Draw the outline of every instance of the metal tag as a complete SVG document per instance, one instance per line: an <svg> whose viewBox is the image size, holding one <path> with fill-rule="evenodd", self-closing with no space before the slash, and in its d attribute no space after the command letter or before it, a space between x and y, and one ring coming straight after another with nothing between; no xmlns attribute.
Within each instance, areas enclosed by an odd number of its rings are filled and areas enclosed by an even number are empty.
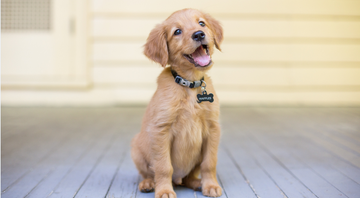
<svg viewBox="0 0 360 198"><path fill-rule="evenodd" d="M201 86L201 88L202 94L197 94L198 101L196 102L200 103L204 101L207 101L211 103L214 101L213 95L212 93L208 94L207 95L206 86L206 82L203 80L202 79L200 86L203 82L204 84L204 86Z"/></svg>
<svg viewBox="0 0 360 198"><path fill-rule="evenodd" d="M204 91L203 94L199 94L197 95L198 101L196 102L200 103L204 101L207 101L211 103L214 101L213 95L212 93L208 94L206 93L208 92Z"/></svg>

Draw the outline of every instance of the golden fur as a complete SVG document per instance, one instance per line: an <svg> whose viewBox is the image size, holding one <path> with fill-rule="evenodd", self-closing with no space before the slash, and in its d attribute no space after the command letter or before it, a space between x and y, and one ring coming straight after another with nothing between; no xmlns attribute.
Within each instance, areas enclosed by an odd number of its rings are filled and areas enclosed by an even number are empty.
<svg viewBox="0 0 360 198"><path fill-rule="evenodd" d="M139 189L143 192L149 192L155 189L155 198L176 198L173 188L172 181L177 185L184 185L195 190L201 189L204 196L221 196L222 190L217 181L216 176L217 151L220 138L219 111L219 102L210 78L205 72L212 67L212 63L206 67L197 67L185 58L183 54L191 54L200 46L199 42L193 40L192 36L194 32L201 30L205 33L204 42L208 44L209 56L213 54L215 47L219 49L223 38L223 30L219 23L209 15L193 9L184 9L174 13L161 24L157 25L151 32L144 47L144 54L150 59L160 64L165 68L157 79L158 87L147 108L142 123L141 131L133 138L131 154L137 168L144 179L139 185ZM204 76L207 92L214 94L214 103L207 102L197 103L197 94L201 92L201 88L192 88L184 87L174 82L174 78L171 73L171 68L177 72L180 76L190 81L200 80ZM181 35L173 35L176 29L182 29ZM205 27L199 26L199 21L205 22ZM201 179L197 178L201 173Z"/></svg>

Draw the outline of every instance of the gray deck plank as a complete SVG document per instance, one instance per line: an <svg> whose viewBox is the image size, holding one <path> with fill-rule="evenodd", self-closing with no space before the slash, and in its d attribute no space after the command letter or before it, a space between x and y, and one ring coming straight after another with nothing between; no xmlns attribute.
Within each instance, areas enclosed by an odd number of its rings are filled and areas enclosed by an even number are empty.
<svg viewBox="0 0 360 198"><path fill-rule="evenodd" d="M229 140L225 145L226 149L231 157L237 164L240 168L247 179L249 183L253 188L255 193L260 197L267 198L267 197L272 198L277 198L275 197L283 198L284 194L274 181L270 178L268 174L264 171L262 167L259 166L248 152L239 146L238 142L232 141Z"/></svg>
<svg viewBox="0 0 360 198"><path fill-rule="evenodd" d="M109 188L109 190L107 193L106 197L109 198L129 197L133 196L137 193L138 189L138 185L139 175L134 163L133 162L130 154L130 150L125 153L125 156L123 161L120 165L119 169L116 174L114 178L113 182Z"/></svg>
<svg viewBox="0 0 360 198"><path fill-rule="evenodd" d="M359 125L357 124L359 119L354 118L353 114L354 112L349 109L345 110L339 109L311 109L306 113L312 114L312 117L304 117L296 123L297 129L303 129L300 131L295 131L298 133L306 136L317 144L323 147L339 157L347 161L360 168L360 151L358 145L354 145L350 143L346 143L339 138L334 138L328 135L328 131L335 130L339 130L339 126L341 131L352 131L356 130L360 131Z"/></svg>
<svg viewBox="0 0 360 198"><path fill-rule="evenodd" d="M221 116L223 135L219 149L217 173L219 182L223 188L223 197L231 198L252 197L328 197L357 197L360 192L359 142L360 138L360 108L277 108L242 107L238 108L223 108ZM1 197L47 197L72 197L77 193L77 197L104 197L111 198L126 197L154 197L154 193L142 193L137 190L139 175L130 156L130 140L140 129L144 108L121 108L2 108L2 115L2 188L17 180L13 186L3 193ZM179 198L204 197L201 193L182 187L174 187Z"/></svg>
<svg viewBox="0 0 360 198"><path fill-rule="evenodd" d="M317 144L322 146L323 147L336 155L341 158L349 162L359 168L360 168L360 155L357 153L352 152L345 148L325 139L320 138L317 136L310 133L304 133L304 135L305 135Z"/></svg>
<svg viewBox="0 0 360 198"><path fill-rule="evenodd" d="M353 167L342 160L331 155L319 146L313 139L325 139L323 136L327 129L325 124L325 126L318 125L312 132L302 132L301 127L297 127L298 132L294 131L301 137L298 137L296 142L292 141L296 144L291 146L288 141L282 137L278 138L279 144L282 144L291 152L301 161L313 170L319 175L347 196L350 197L358 197L360 194L360 184L356 181L359 181L359 173L359 169ZM344 173L340 170L344 165L353 170L353 173ZM331 140L335 140L332 136L328 143L337 144L331 141ZM316 131L317 137L313 137L316 135L309 135ZM317 148L313 145L318 145ZM354 177L356 174L358 177Z"/></svg>
<svg viewBox="0 0 360 198"><path fill-rule="evenodd" d="M47 159L53 152L61 147L61 145L65 144L69 139L65 139L64 137L56 136L52 138L53 141L48 140L49 136L44 135L44 136L39 135L36 143L23 147L18 150L15 148L13 149L18 151L16 152L10 153L7 155L2 156L3 161L2 162L2 181L1 185L2 187L2 191L6 189L25 174L31 170L31 168L35 166L42 161ZM27 137L23 137L28 141L33 139L35 137Z"/></svg>
<svg viewBox="0 0 360 198"><path fill-rule="evenodd" d="M304 109L296 108L291 110L292 116L288 109L281 113L276 113L267 111L266 113L272 115L272 119L281 124L283 130L279 130L281 133L285 131L289 134L283 133L278 138L290 137L303 139L304 137L308 138L301 144L295 141L299 146L298 150L304 153L299 159L306 157L310 154L317 154L317 156L312 159L323 159L317 163L324 165L331 165L335 172L340 172L347 177L359 184L360 178L359 168L346 159L343 158L340 151L333 152L339 145L330 146L334 143L323 138L326 134L336 134L331 137L334 142L336 139L345 139L350 140L344 133L349 132L356 136L360 137L360 120L359 114L360 110L357 108L312 108ZM345 141L341 148L343 152L350 151L345 147ZM356 156L357 154L356 148L353 147L352 154ZM295 146L288 144L286 147L290 149ZM304 162L311 161L308 157ZM319 139L325 144L319 144ZM326 149L330 147L332 149Z"/></svg>
<svg viewBox="0 0 360 198"><path fill-rule="evenodd" d="M334 197L345 196L345 195L321 177L310 168L294 157L292 153L286 148L279 146L281 144L273 139L266 137L256 137L257 140L270 152L272 156L280 162L297 178L308 188L316 195L319 197L327 197L329 198Z"/></svg>
<svg viewBox="0 0 360 198"><path fill-rule="evenodd" d="M294 175L295 175L320 197L324 196L328 197L333 196L333 197L346 196L344 193L326 179L324 179L324 175L322 175L313 170L307 163L301 163L298 157L294 157L294 153L289 151L297 145L302 145L299 141L305 133L301 131L295 131L299 129L303 129L302 125L308 125L310 120L310 122L321 123L321 121L316 116L308 118L309 116L304 119L299 119L299 115L292 117L293 112L285 111L274 114L262 111L261 113L272 115L266 119L271 120L272 125L263 128L255 126L257 133L251 133L258 140L275 156L291 170ZM312 151L307 151L303 149L295 148L302 152L301 159L306 158L305 162L310 160L308 152L314 152ZM353 189L356 185L353 181L345 180L351 184ZM339 179L344 178L339 171L335 171L338 175ZM322 164L332 163L330 162L322 161ZM313 130L308 130L309 133L317 132ZM324 168L322 174L327 174ZM333 174L332 180L336 179ZM330 191L334 193L326 193ZM271 130L267 129L271 127ZM309 178L313 178L310 181Z"/></svg>
<svg viewBox="0 0 360 198"><path fill-rule="evenodd" d="M352 143L356 145L360 145L360 132L359 134L360 128L359 123L360 117L359 110L356 108L351 109L347 108L346 110L338 109L334 109L324 108L326 109L316 110L317 111L312 110L312 113L321 114L320 118L316 119L316 123L312 123L312 125L320 126L324 130L323 132L335 134L336 132L338 138L347 140Z"/></svg>
<svg viewBox="0 0 360 198"><path fill-rule="evenodd" d="M93 130L88 130L92 132L88 134L84 134L84 137L75 140L74 144L77 146L72 151L68 152L68 156L64 157L62 162L61 160L61 165L55 166L53 172L45 178L33 189L29 193L26 197L29 198L35 198L44 197L48 196L62 179L80 159L85 155L86 155L90 148L96 145L96 141L101 140L100 135L97 131Z"/></svg>
<svg viewBox="0 0 360 198"><path fill-rule="evenodd" d="M27 151L34 152L34 154L42 151L42 147L47 149L49 145L54 145L54 142L59 142L59 138L64 138L68 135L73 131L71 127L72 123L62 115L62 113L56 112L49 117L45 116L52 111L48 109L37 109L36 111L32 112L28 109L29 112L20 112L13 108L14 112L5 112L4 116L8 115L10 118L6 118L9 124L5 123L5 125L15 126L20 127L20 130L15 133L7 135L4 140L8 143L2 148L2 156L4 157L9 154L13 152L18 152ZM21 115L15 116L17 115L13 113L17 112ZM12 117L16 121L9 120ZM31 141L28 141L30 138L35 138ZM50 128L53 130L48 130Z"/></svg>
<svg viewBox="0 0 360 198"><path fill-rule="evenodd" d="M318 130L319 135L318 138L326 139L327 140L332 143L337 145L345 149L358 155L360 155L360 143L355 141L354 143L353 139L346 138L346 136L341 134L340 136L338 133L335 133L339 131L334 131L330 130L325 127L324 126L322 130Z"/></svg>
<svg viewBox="0 0 360 198"><path fill-rule="evenodd" d="M358 133L356 133L356 131L360 131L360 129L358 128L351 128L350 131L347 127L347 130L341 129L338 130L338 132L340 132L339 136L343 138L345 138L354 143L355 144L360 144L360 134Z"/></svg>
<svg viewBox="0 0 360 198"><path fill-rule="evenodd" d="M25 123L27 124L22 123L19 128L17 134L9 135L4 139L8 143L4 148L2 155L5 156L13 153L14 152L16 153L25 150L33 149L35 151L39 151L42 149L36 148L41 146L45 147L52 144L52 142L56 141L60 138L65 138L69 134L66 130L62 130L67 126L51 126L56 124L54 123L47 123L47 120L43 120L45 123ZM32 136L37 136L38 138L32 141L28 141ZM51 127L53 130L51 131L47 130ZM27 118L23 118L18 122L22 122L22 120ZM44 139L47 140L48 141L44 141ZM48 131L45 133L44 131Z"/></svg>
<svg viewBox="0 0 360 198"><path fill-rule="evenodd" d="M335 109L330 110L326 109L318 109L315 113L313 109L309 109L311 114L322 115L320 116L308 116L300 120L297 118L300 116L296 116L296 122L294 123L283 122L283 128L287 127L287 132L291 132L291 137L298 138L299 141L295 141L296 145L290 145L284 145L289 149L298 154L300 152L303 154L299 156L299 159L307 158L302 161L305 162L314 163L314 160L319 165L331 166L335 172L340 172L345 176L360 184L360 169L347 160L342 158L336 154L325 148L320 144L313 140L316 139L326 139L322 137L326 134L332 134L331 139L335 141L339 139L350 141L346 136L341 135L348 131L352 131L354 135L360 136L360 117L356 114L360 114L355 109L355 111L347 109L346 111ZM289 136L284 133L279 137L280 139ZM357 152L357 147L352 149ZM297 147L297 150L293 150L295 146ZM342 146L346 146L345 141ZM312 155L312 159L308 157ZM286 143L286 140L282 141ZM335 176L330 178L336 178Z"/></svg>
<svg viewBox="0 0 360 198"><path fill-rule="evenodd" d="M34 126L34 124L22 124L17 126L12 125L11 127L7 126L2 126L2 131L4 131L5 132L1 134L2 141L7 142L7 143L2 149L2 156L5 157L6 155L10 155L14 152L21 152L21 150L24 150L24 147L32 148L33 145L36 145L36 142L41 142L44 137L44 136L49 137L51 137L51 133L45 133L41 130L38 129L42 127L40 126ZM30 138L34 136L41 137L40 140L34 141L28 141L29 137Z"/></svg>
<svg viewBox="0 0 360 198"><path fill-rule="evenodd" d="M53 152L47 158L40 162L35 166L30 169L22 178L9 189L2 193L2 197L23 197L23 195L27 195L29 192L31 196L33 190L39 192L37 188L44 190L44 185L47 186L52 185L58 180L53 180L54 178L58 179L62 177L59 173L64 172L68 167L72 160L76 160L80 156L87 145L86 145L93 137L91 134L97 133L97 131L87 130L83 130L81 133L75 130L65 143L58 149ZM49 193L45 187L46 191L41 191L42 196L34 196L37 197L45 197L45 193ZM48 128L49 131L52 128Z"/></svg>
<svg viewBox="0 0 360 198"><path fill-rule="evenodd" d="M111 184L112 183L118 169L123 162L126 152L126 151L130 149L130 145L129 143L131 139L127 133L122 133L114 139L111 146L104 155L101 160L97 165L88 178L77 193L75 197L105 197Z"/></svg>
<svg viewBox="0 0 360 198"><path fill-rule="evenodd" d="M174 190L177 196L177 198L190 198L195 197L195 194L198 193L199 193L199 191L195 191L191 189L184 187L180 186L176 186L175 185ZM199 197L198 195L197 197Z"/></svg>
<svg viewBox="0 0 360 198"><path fill-rule="evenodd" d="M102 138L98 139L99 142L89 150L89 152L73 167L71 169L62 179L56 186L48 197L73 197L80 190L82 185L101 160L105 153L109 148L112 141L117 135L115 131L113 131L110 133L104 134Z"/></svg>
<svg viewBox="0 0 360 198"><path fill-rule="evenodd" d="M76 148L76 141L80 136L75 136L72 140L63 145L63 147L57 150L53 153L45 160L43 161L26 174L26 175L7 189L2 192L2 197L6 198L17 197L24 197L40 182L53 173L54 170L58 164L62 163L65 157L68 157L68 155L73 155L77 156L81 154Z"/></svg>
<svg viewBox="0 0 360 198"><path fill-rule="evenodd" d="M309 140L304 140L300 145L298 150L292 152L297 158L310 167L335 187L345 194L349 197L358 197L360 194L360 184L355 181L360 179L360 178L356 177L352 180L352 175L347 175L343 173L339 170L338 165L342 161L332 158L327 157L323 157L328 155L327 153L319 152L319 149L314 148ZM352 169L355 170L352 174L357 174L359 177L359 169ZM293 150L293 148L289 148L289 150Z"/></svg>
<svg viewBox="0 0 360 198"><path fill-rule="evenodd" d="M252 141L247 137L242 137L240 138L235 138L239 140L239 144L243 146L254 158L257 164L266 171L266 172L279 187L283 191L287 197L295 198L300 197L316 198L316 195L311 192L304 184L295 177L284 167L277 161L273 158L257 144Z"/></svg>
<svg viewBox="0 0 360 198"><path fill-rule="evenodd" d="M66 116L72 113L67 111L64 112L58 111L60 109L55 108L55 112L52 112L52 109L42 108L31 109L24 108L25 113L18 111L18 108L12 108L12 112L10 114L16 112L26 117L12 115L9 117L14 117L13 119L27 129L18 136L14 136L7 139L6 144L2 144L2 148L8 148L8 152L2 150L2 191L17 180L29 172L34 167L46 159L54 152L72 138L77 132L80 129L88 123L86 119L84 124L80 125L81 121L73 117L68 117ZM8 117L4 119L9 121L11 126L15 124ZM6 110L5 115L9 114ZM48 116L49 113L52 116Z"/></svg>
<svg viewBox="0 0 360 198"><path fill-rule="evenodd" d="M311 147L311 141L304 139L298 138L296 144L289 145L289 141L279 138L277 143L285 146L293 155L297 159L303 163L312 170L318 175L325 180L330 184L348 197L357 197L360 193L360 185L350 178L343 174L337 169L333 167L333 163L336 162L323 157L323 156L328 154L324 151Z"/></svg>
<svg viewBox="0 0 360 198"><path fill-rule="evenodd" d="M222 184L223 185L223 189L228 197L251 198L255 198L256 196L242 174L238 169L236 164L232 161L228 154L224 149L224 147L222 144L226 144L221 142L221 146L219 147L217 171L219 180Z"/></svg>

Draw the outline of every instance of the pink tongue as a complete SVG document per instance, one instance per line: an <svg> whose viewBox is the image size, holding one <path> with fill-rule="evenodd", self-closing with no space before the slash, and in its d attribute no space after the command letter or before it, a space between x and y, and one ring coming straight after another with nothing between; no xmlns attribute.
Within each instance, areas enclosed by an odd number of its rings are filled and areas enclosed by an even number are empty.
<svg viewBox="0 0 360 198"><path fill-rule="evenodd" d="M197 64L201 66L205 66L209 64L210 62L210 56L206 54L206 53L202 46L201 46L197 48L195 52L191 54L194 60Z"/></svg>

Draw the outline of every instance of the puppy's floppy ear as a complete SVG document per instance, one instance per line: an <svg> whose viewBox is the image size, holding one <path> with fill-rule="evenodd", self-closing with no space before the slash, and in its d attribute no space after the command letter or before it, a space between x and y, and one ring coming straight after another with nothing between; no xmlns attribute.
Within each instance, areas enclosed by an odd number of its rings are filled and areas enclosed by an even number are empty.
<svg viewBox="0 0 360 198"><path fill-rule="evenodd" d="M205 18L211 29L214 35L215 45L217 49L221 51L220 44L222 43L223 37L223 29L219 21L218 21L212 17L208 14L204 14Z"/></svg>
<svg viewBox="0 0 360 198"><path fill-rule="evenodd" d="M162 24L158 24L150 33L144 46L144 54L150 59L155 62L159 63L164 67L165 67L168 61L168 49L165 35L165 31Z"/></svg>

